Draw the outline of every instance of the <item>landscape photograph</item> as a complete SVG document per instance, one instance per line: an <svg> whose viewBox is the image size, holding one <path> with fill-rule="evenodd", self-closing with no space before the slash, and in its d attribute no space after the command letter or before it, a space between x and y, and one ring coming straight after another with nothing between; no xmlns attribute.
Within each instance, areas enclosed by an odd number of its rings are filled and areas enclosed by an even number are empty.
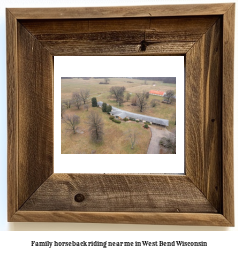
<svg viewBox="0 0 238 254"><path fill-rule="evenodd" d="M176 77L61 77L61 154L176 154Z"/></svg>

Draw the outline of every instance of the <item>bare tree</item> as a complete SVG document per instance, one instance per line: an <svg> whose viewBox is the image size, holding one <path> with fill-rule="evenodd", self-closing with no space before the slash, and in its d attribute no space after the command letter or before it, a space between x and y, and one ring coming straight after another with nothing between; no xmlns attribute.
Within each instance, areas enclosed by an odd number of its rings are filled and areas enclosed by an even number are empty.
<svg viewBox="0 0 238 254"><path fill-rule="evenodd" d="M155 106L159 105L160 101L157 99L152 99L150 103L151 107L157 107Z"/></svg>
<svg viewBox="0 0 238 254"><path fill-rule="evenodd" d="M68 99L61 102L63 103L61 104L65 105L65 106L67 109L71 107L72 101L71 99Z"/></svg>
<svg viewBox="0 0 238 254"><path fill-rule="evenodd" d="M133 98L132 96L131 103L134 107L135 106L137 105L137 97L135 95Z"/></svg>
<svg viewBox="0 0 238 254"><path fill-rule="evenodd" d="M63 118L63 115L66 109L66 107L62 102L61 105L61 118Z"/></svg>
<svg viewBox="0 0 238 254"><path fill-rule="evenodd" d="M130 92L129 94L128 92L126 95L126 101L129 101L131 96Z"/></svg>
<svg viewBox="0 0 238 254"><path fill-rule="evenodd" d="M79 97L80 95L82 102L83 100L83 102L85 105L90 95L90 90L88 89L80 89L79 93Z"/></svg>
<svg viewBox="0 0 238 254"><path fill-rule="evenodd" d="M172 104L176 102L176 98L174 96L173 97L172 96L170 100L171 104Z"/></svg>
<svg viewBox="0 0 238 254"><path fill-rule="evenodd" d="M124 101L122 96L121 98L119 98L117 102L118 102L119 106L121 106Z"/></svg>
<svg viewBox="0 0 238 254"><path fill-rule="evenodd" d="M88 118L87 122L86 122L89 127L89 133L90 131L92 141L97 142L98 142L102 141L104 133L103 130L104 124L102 119L98 113L94 111L91 111L88 117Z"/></svg>
<svg viewBox="0 0 238 254"><path fill-rule="evenodd" d="M136 93L137 99L137 105L139 108L141 113L142 112L145 110L145 109L147 105L146 92L144 91L141 93Z"/></svg>
<svg viewBox="0 0 238 254"><path fill-rule="evenodd" d="M124 97L124 95L125 87L113 86L115 87L111 87L110 89L110 92L113 97L115 97L116 101L120 103L119 104L120 106L123 101Z"/></svg>
<svg viewBox="0 0 238 254"><path fill-rule="evenodd" d="M88 111L89 107L88 103L87 105L86 103L84 106L84 109Z"/></svg>
<svg viewBox="0 0 238 254"><path fill-rule="evenodd" d="M108 78L104 78L105 84L109 84L110 79L107 77Z"/></svg>
<svg viewBox="0 0 238 254"><path fill-rule="evenodd" d="M167 99L167 103L171 103L171 100L175 94L176 93L172 90L169 90L165 92L167 93L163 96Z"/></svg>
<svg viewBox="0 0 238 254"><path fill-rule="evenodd" d="M71 129L72 129L75 135L77 127L77 126L80 122L80 117L78 115L72 114L65 114L63 117L63 122L65 122L70 128Z"/></svg>
<svg viewBox="0 0 238 254"><path fill-rule="evenodd" d="M138 142L140 134L137 130L131 129L129 129L126 134L126 135L130 141L131 147L131 149L134 149L135 144Z"/></svg>
<svg viewBox="0 0 238 254"><path fill-rule="evenodd" d="M76 92L74 92L72 96L72 99L78 109L79 109L82 103L82 100L80 94Z"/></svg>

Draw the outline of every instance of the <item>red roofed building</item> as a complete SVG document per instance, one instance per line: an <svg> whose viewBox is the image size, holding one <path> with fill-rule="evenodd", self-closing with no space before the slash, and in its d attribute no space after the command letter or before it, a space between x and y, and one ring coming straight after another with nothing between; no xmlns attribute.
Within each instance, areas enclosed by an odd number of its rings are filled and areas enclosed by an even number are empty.
<svg viewBox="0 0 238 254"><path fill-rule="evenodd" d="M152 95L163 96L167 93L165 92L160 91L152 90L148 93Z"/></svg>

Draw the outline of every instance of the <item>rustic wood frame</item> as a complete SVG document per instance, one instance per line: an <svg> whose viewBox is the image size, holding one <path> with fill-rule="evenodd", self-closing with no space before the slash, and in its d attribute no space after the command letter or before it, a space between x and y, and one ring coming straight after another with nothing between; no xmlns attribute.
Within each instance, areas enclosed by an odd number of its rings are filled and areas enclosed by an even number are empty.
<svg viewBox="0 0 238 254"><path fill-rule="evenodd" d="M23 9L10 8L6 10L7 32L7 76L8 98L8 220L12 222L33 222L37 221L123 223L178 225L195 225L234 226L233 153L233 114L234 28L235 4L149 6L126 7ZM186 55L186 115L185 125L186 175L151 175L53 174L53 57L57 55ZM86 199L82 202L75 202L75 195L79 193Z"/></svg>

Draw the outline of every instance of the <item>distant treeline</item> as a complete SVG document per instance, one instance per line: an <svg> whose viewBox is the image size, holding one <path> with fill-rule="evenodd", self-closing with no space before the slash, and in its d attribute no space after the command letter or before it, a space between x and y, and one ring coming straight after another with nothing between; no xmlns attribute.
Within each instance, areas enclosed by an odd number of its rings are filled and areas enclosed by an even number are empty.
<svg viewBox="0 0 238 254"><path fill-rule="evenodd" d="M163 81L165 83L171 83L176 84L176 77L133 77L133 79L137 79L151 81Z"/></svg>
<svg viewBox="0 0 238 254"><path fill-rule="evenodd" d="M141 80L154 81L161 81L165 83L169 83L176 84L176 77L124 77L125 78L137 79ZM85 80L91 79L89 78L91 77L61 77L61 79L66 79L81 78ZM102 79L107 78L111 79L112 78L116 78L114 77L93 77L91 78L97 79ZM122 77L118 77L118 78L122 78Z"/></svg>

